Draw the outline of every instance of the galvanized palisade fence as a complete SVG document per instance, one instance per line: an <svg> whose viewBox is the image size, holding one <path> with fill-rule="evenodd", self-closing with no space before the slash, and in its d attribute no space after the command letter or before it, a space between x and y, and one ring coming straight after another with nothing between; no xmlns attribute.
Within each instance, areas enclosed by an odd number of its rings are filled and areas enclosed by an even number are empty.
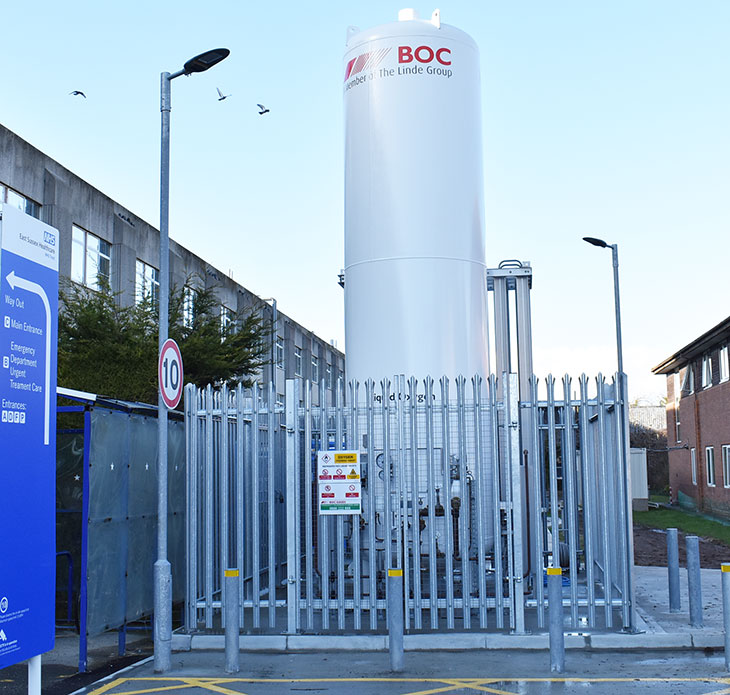
<svg viewBox="0 0 730 695"><path fill-rule="evenodd" d="M247 631L299 633L380 631L385 628L387 568L403 569L407 631L508 630L519 633L545 627L547 592L543 577L547 565L562 565L565 578L564 599L574 628L633 628L630 493L627 486L625 409L614 398L616 380L579 378L575 394L571 380L565 376L559 397L552 377L541 383L533 377L530 400L519 402L516 376L503 374L501 389L496 379L391 379L376 383L339 385L334 403L328 402L325 388L295 379L287 382L285 404L276 404L273 389L186 389L188 479L186 628L190 631L221 629L224 569L240 569L241 623ZM360 516L318 516L316 501L316 452L328 449L356 449L361 455L363 508Z"/></svg>

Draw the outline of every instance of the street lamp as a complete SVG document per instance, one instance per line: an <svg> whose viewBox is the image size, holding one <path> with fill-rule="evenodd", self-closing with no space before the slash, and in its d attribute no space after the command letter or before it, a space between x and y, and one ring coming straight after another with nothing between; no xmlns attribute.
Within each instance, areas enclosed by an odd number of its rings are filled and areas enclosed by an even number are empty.
<svg viewBox="0 0 730 695"><path fill-rule="evenodd" d="M633 544L631 525L632 502L629 498L629 452L628 423L628 408L626 382L623 366L621 322L620 307L618 263L618 244L609 244L601 239L590 237L583 237L583 240L592 245L602 248L610 248L612 252L614 283L615 313L618 372L617 396L616 401L621 403L621 409L616 408L619 425L619 435L621 439L621 449L623 453L622 472L625 483L624 488L626 492L626 505L625 512L627 520L626 537L627 548L631 548ZM631 616L630 622L631 628L635 629L633 580L630 563L626 563L627 582L630 594Z"/></svg>
<svg viewBox="0 0 730 695"><path fill-rule="evenodd" d="M158 536L157 559L154 566L154 670L159 673L169 671L171 664L172 613L172 582L170 564L167 558L167 515L168 501L167 497L168 463L167 452L167 408L160 389L158 393ZM171 81L177 77L207 70L226 58L230 52L227 48L219 48L197 55L186 62L181 70L174 73L161 72L161 158L160 181L160 229L159 348L160 352L168 337L169 271L169 182L170 140Z"/></svg>

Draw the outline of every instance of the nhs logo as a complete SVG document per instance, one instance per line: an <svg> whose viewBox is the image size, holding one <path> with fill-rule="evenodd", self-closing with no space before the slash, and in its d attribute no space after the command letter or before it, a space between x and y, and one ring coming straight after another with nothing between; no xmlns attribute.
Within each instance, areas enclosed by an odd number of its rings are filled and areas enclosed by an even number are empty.
<svg viewBox="0 0 730 695"><path fill-rule="evenodd" d="M55 246L56 240L56 235L50 231L44 230L43 234L44 236L44 242L49 245Z"/></svg>

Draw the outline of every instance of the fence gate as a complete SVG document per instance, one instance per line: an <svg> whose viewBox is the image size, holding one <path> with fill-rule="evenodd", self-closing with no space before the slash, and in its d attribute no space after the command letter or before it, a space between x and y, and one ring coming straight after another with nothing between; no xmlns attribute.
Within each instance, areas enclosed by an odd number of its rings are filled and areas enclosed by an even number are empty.
<svg viewBox="0 0 730 695"><path fill-rule="evenodd" d="M532 381L531 399L519 402L516 376L504 374L502 390L495 379L396 379L339 386L334 404L325 386L289 380L284 405L276 404L273 388L185 390L188 458L187 573L186 630L221 630L224 569L240 569L241 623L246 631L302 633L385 631L387 569L401 568L404 576L405 626L408 631L507 630L518 633L544 629L546 618L545 568L551 564L565 568L564 598L574 627L632 628L630 501L626 481L624 408L614 398L615 386L599 376L589 397L589 379L581 376L578 395L571 396L571 380L564 378L562 399L556 398L554 380ZM359 450L363 508L360 515L319 515L317 507L317 451Z"/></svg>

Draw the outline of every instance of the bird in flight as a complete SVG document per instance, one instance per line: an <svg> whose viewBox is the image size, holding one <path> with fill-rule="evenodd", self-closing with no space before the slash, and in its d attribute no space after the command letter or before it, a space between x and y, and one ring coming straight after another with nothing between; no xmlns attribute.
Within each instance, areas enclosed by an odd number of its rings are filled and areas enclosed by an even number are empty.
<svg viewBox="0 0 730 695"><path fill-rule="evenodd" d="M224 100L230 96L232 95L224 95L219 88L215 88L217 89L218 96L218 100L220 101Z"/></svg>
<svg viewBox="0 0 730 695"><path fill-rule="evenodd" d="M81 96L85 98L86 98L86 96L83 92L78 90L75 90L71 92L68 94L75 96Z"/></svg>
<svg viewBox="0 0 730 695"><path fill-rule="evenodd" d="M260 110L258 111L259 115L262 115L269 112L270 110L263 105L261 104L257 104Z"/></svg>

